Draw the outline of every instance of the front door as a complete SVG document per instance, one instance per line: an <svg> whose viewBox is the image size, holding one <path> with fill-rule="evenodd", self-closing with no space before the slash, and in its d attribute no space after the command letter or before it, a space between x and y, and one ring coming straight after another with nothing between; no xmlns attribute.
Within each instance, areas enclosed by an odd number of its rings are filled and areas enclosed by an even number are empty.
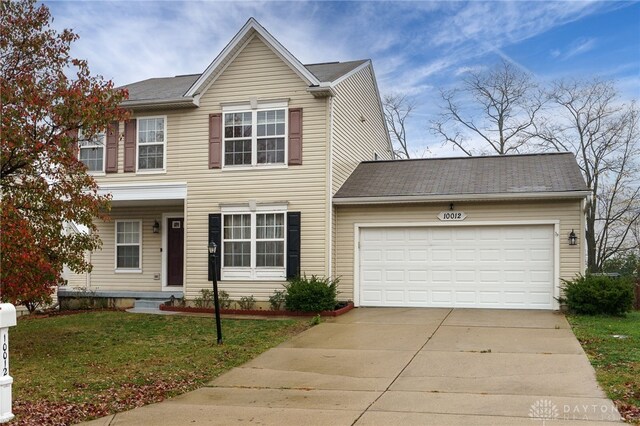
<svg viewBox="0 0 640 426"><path fill-rule="evenodd" d="M184 241L184 218L168 218L166 226L168 231L167 246L167 285L172 286L182 286L183 284Z"/></svg>

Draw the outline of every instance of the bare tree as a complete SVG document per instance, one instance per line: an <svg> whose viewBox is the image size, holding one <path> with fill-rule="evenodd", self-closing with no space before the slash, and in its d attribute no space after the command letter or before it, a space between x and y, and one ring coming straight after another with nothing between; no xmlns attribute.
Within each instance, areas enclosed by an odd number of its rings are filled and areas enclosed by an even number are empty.
<svg viewBox="0 0 640 426"><path fill-rule="evenodd" d="M550 98L555 108L551 109L554 118L537 124L537 136L543 140L545 147L560 151L569 151L575 154L591 194L587 201L585 239L587 247L587 265L590 272L600 271L607 260L631 250L638 250L638 238L634 235L640 222L640 207L639 120L639 112L636 103L622 104L613 83L609 81L593 80L589 81L562 81L554 84L550 91Z"/></svg>
<svg viewBox="0 0 640 426"><path fill-rule="evenodd" d="M441 92L443 103L440 117L431 123L431 128L434 134L442 139L443 144L451 144L470 156L476 153L495 153L502 155L517 153L533 136L530 131L534 126L534 121L543 104L542 96L531 76L508 62L502 61L490 70L470 72L463 80L460 88ZM474 148L472 142L479 141L484 148Z"/></svg>
<svg viewBox="0 0 640 426"><path fill-rule="evenodd" d="M408 149L406 129L406 121L410 116L416 106L416 102L408 97L404 94L388 94L383 97L383 106L388 129L394 148L393 154L395 158L404 159L409 159L411 156Z"/></svg>

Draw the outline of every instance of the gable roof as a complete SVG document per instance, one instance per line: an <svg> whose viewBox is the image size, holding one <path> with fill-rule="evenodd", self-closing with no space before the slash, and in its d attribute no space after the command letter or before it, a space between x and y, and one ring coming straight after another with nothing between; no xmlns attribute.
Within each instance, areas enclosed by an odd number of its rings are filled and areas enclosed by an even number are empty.
<svg viewBox="0 0 640 426"><path fill-rule="evenodd" d="M129 92L129 97L127 101L123 102L123 107L136 103L154 101L159 102L164 101L188 99L190 102L194 98L185 96L187 92L200 77L203 74L191 74L172 77L154 78L128 84L119 88L126 88ZM303 65L322 82L331 83L347 75L360 66L370 61L368 60L356 60L358 61L340 62L333 62L327 63Z"/></svg>
<svg viewBox="0 0 640 426"><path fill-rule="evenodd" d="M185 94L185 96L194 96L200 93L210 85L226 67L226 66L254 35L258 34L268 46L308 84L312 86L320 86L320 82L314 74L307 69L263 27L252 17L247 22L220 53Z"/></svg>
<svg viewBox="0 0 640 426"><path fill-rule="evenodd" d="M460 199L526 198L575 197L582 198L588 195L588 190L574 156L570 153L518 155L427 159L362 162L354 171L334 196L334 203L341 204L374 203L379 202L403 202Z"/></svg>
<svg viewBox="0 0 640 426"><path fill-rule="evenodd" d="M198 107L199 95L223 72L226 67L255 35L260 36L263 42L309 85L311 91L321 96L321 92L330 91L332 86L356 71L361 67L372 64L369 59L343 62L331 62L305 65L301 63L252 17L247 22L207 68L203 73L161 78L153 78L129 84L119 87L129 89L129 98L122 103L122 107L135 108Z"/></svg>

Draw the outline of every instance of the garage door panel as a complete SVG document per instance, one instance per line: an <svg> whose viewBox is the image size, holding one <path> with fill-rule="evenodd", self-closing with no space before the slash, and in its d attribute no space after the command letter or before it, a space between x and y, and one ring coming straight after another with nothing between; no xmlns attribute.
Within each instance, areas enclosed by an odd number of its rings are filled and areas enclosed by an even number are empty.
<svg viewBox="0 0 640 426"><path fill-rule="evenodd" d="M362 290L362 298L361 302L366 305L379 305L383 303L382 296L382 290Z"/></svg>
<svg viewBox="0 0 640 426"><path fill-rule="evenodd" d="M482 290L478 292L478 301L481 306L493 305L498 306L502 303L502 291L482 291Z"/></svg>
<svg viewBox="0 0 640 426"><path fill-rule="evenodd" d="M362 228L360 238L360 304L364 306L420 306L530 308L549 309L553 308L553 281L554 277L553 226L488 226L484 227L436 227Z"/></svg>
<svg viewBox="0 0 640 426"><path fill-rule="evenodd" d="M539 271L535 270L531 270L529 273L530 279L530 283L533 284L539 283L544 284L548 283L552 278L552 273L549 271L545 270Z"/></svg>
<svg viewBox="0 0 640 426"><path fill-rule="evenodd" d="M507 290L503 292L504 296L504 300L506 304L513 305L525 305L527 298L527 291L513 291Z"/></svg>
<svg viewBox="0 0 640 426"><path fill-rule="evenodd" d="M433 248L435 249L431 249L431 260L435 262L439 261L443 261L447 262L451 261L452 257L452 250L448 248L443 248L445 249L439 248Z"/></svg>
<svg viewBox="0 0 640 426"><path fill-rule="evenodd" d="M425 247L425 249L410 249L408 250L409 254L409 260L412 262L426 262L428 259L428 252Z"/></svg>
<svg viewBox="0 0 640 426"><path fill-rule="evenodd" d="M390 249L386 251L386 254L385 261L389 262L398 261L402 261L406 258L404 250L400 249Z"/></svg>
<svg viewBox="0 0 640 426"><path fill-rule="evenodd" d="M499 249L481 249L479 250L480 260L483 262L497 262L501 260L501 254Z"/></svg>
<svg viewBox="0 0 640 426"><path fill-rule="evenodd" d="M552 251L551 249L539 248L534 248L529 251L531 261L550 261L552 258Z"/></svg>
<svg viewBox="0 0 640 426"><path fill-rule="evenodd" d="M456 249L455 251L455 255L454 257L457 262L466 262L470 261L475 262L477 258L477 255L476 250L472 249Z"/></svg>
<svg viewBox="0 0 640 426"><path fill-rule="evenodd" d="M456 303L461 304L475 304L477 299L476 292L474 291L456 291L455 293L455 297Z"/></svg>
<svg viewBox="0 0 640 426"><path fill-rule="evenodd" d="M450 270L432 270L431 273L431 283L436 284L441 283L445 284L449 284L451 282L452 278L452 271Z"/></svg>
<svg viewBox="0 0 640 426"><path fill-rule="evenodd" d="M428 291L426 290L409 290L407 296L408 294L408 299L411 303L424 304L428 303Z"/></svg>
<svg viewBox="0 0 640 426"><path fill-rule="evenodd" d="M431 293L432 302L434 303L445 304L451 304L453 301L453 292L450 290L432 290Z"/></svg>

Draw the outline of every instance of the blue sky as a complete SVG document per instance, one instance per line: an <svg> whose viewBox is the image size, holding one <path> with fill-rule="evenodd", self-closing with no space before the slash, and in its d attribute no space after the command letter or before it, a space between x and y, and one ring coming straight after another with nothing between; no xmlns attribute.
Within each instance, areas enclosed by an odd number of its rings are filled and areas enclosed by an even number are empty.
<svg viewBox="0 0 640 426"><path fill-rule="evenodd" d="M428 146L430 156L456 155L449 147L443 148L428 130L428 123L437 114L438 89L452 87L470 70L485 69L503 58L526 70L543 82L561 78L598 76L616 80L624 99L640 99L640 2L521 1L463 2L237 2L155 1L135 2L113 1L48 1L56 28L72 28L81 38L74 44L73 55L88 60L91 70L121 85L149 78L202 72L246 21L252 15L303 63L372 58L382 93L401 92L413 96L419 104L409 130L410 143L415 152L424 153Z"/></svg>

